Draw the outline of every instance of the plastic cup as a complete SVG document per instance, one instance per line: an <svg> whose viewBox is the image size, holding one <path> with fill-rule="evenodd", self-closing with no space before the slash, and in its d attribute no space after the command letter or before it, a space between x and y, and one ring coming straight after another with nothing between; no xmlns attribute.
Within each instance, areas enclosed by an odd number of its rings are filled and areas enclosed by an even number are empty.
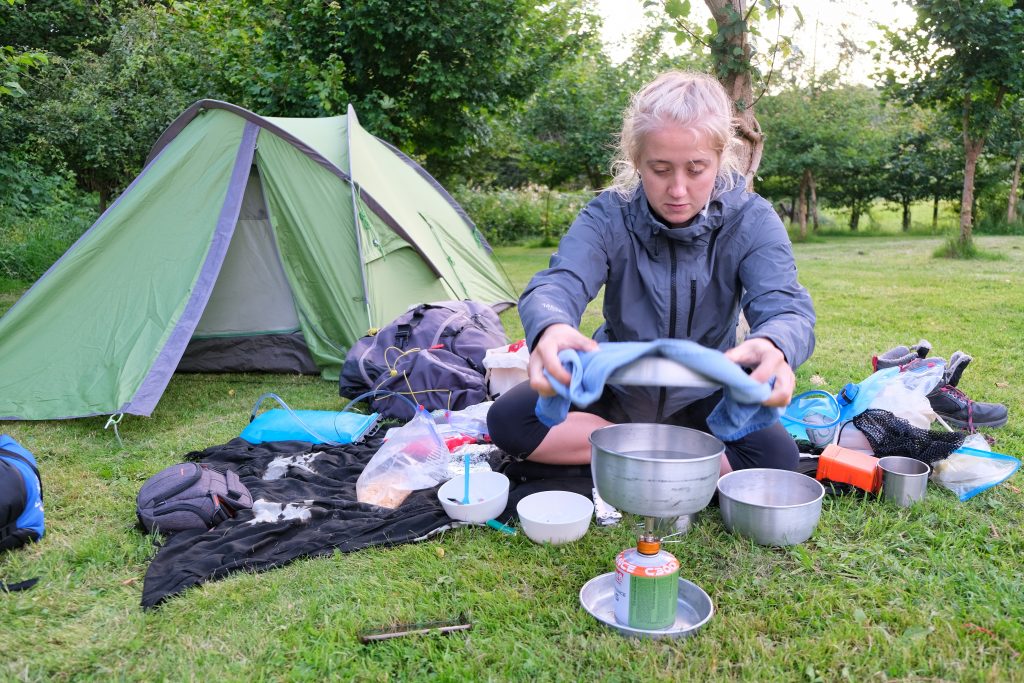
<svg viewBox="0 0 1024 683"><path fill-rule="evenodd" d="M908 507L924 498L931 468L925 463L917 459L900 456L889 456L879 459L878 466L882 473L882 491L884 498L901 507Z"/></svg>

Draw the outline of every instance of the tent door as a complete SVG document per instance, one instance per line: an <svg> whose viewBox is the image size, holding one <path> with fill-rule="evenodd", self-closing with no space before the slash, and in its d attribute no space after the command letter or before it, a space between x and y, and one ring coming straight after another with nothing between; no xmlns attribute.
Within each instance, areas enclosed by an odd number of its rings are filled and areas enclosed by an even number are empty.
<svg viewBox="0 0 1024 683"><path fill-rule="evenodd" d="M254 166L250 172L235 230L211 296L177 370L181 372L224 372L247 371L318 373L318 369L310 356L301 332L291 288L281 262L258 171Z"/></svg>

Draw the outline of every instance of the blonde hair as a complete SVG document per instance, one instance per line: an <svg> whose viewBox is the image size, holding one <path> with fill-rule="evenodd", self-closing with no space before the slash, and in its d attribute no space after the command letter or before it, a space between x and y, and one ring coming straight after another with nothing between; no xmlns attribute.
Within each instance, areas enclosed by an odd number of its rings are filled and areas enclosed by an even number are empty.
<svg viewBox="0 0 1024 683"><path fill-rule="evenodd" d="M615 157L611 167L613 181L609 188L625 199L630 198L640 182L637 166L646 135L668 121L703 133L719 157L718 180L715 193L735 186L733 173L737 165L734 147L736 143L732 103L721 84L709 74L673 70L661 74L634 94L624 114Z"/></svg>

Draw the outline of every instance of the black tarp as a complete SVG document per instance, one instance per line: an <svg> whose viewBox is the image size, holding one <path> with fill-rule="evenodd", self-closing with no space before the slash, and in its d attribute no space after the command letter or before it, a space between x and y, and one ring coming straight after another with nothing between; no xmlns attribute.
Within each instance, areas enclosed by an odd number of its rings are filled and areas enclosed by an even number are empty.
<svg viewBox="0 0 1024 683"><path fill-rule="evenodd" d="M257 513L249 509L207 531L199 530L179 532L166 540L151 562L143 582L142 607L153 607L188 588L239 571L261 571L281 566L299 558L332 555L334 551L349 552L372 546L392 546L424 539L451 524L437 498L436 488L413 492L399 507L393 510L356 502L355 483L363 468L382 443L383 437L375 434L359 444L336 447L324 447L300 441L276 442L254 445L237 437L228 443L188 454L183 459L205 462L216 467L234 469L251 492L254 501L264 500L307 513L308 519L290 518L254 523ZM499 520L510 523L515 517L515 505L522 497L538 491L555 489L568 490L591 496L592 484L589 467L556 467L503 461L498 453L491 466L506 473L510 479L509 503ZM275 458L314 453L319 453L307 468L292 465L281 477L269 480L262 478Z"/></svg>

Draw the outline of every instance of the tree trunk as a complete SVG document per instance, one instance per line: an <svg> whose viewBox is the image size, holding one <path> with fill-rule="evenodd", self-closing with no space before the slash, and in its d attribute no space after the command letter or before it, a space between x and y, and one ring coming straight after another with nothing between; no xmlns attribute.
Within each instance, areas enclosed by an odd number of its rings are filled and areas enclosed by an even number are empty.
<svg viewBox="0 0 1024 683"><path fill-rule="evenodd" d="M107 209L109 204L109 191L101 188L98 192L99 198L99 215L103 215Z"/></svg>
<svg viewBox="0 0 1024 683"><path fill-rule="evenodd" d="M859 204L854 204L851 208L851 214L849 224L851 231L855 232L858 230L859 222L861 211Z"/></svg>
<svg viewBox="0 0 1024 683"><path fill-rule="evenodd" d="M984 145L984 138L971 138L969 124L969 108L965 108L963 119L963 137L965 153L965 167L960 214L960 242L961 246L967 246L971 243L974 199L974 183L978 159Z"/></svg>
<svg viewBox="0 0 1024 683"><path fill-rule="evenodd" d="M904 198L901 202L902 206L902 232L909 232L911 223L910 201L908 198Z"/></svg>
<svg viewBox="0 0 1024 683"><path fill-rule="evenodd" d="M753 179L759 166L763 151L764 139L760 126L755 117L753 106L753 89L750 69L738 70L725 70L722 65L735 62L737 54L742 63L749 65L753 53L746 30L742 30L742 19L747 16L746 0L704 0L717 24L719 35L725 35L724 29L730 26L729 36L724 43L712 47L712 53L719 70L719 79L733 103L738 135L741 144L737 152L739 170L744 174L748 191L753 189ZM737 23L735 16L742 18Z"/></svg>
<svg viewBox="0 0 1024 683"><path fill-rule="evenodd" d="M808 170L808 177L809 183L811 215L813 222L813 232L818 234L819 228L819 222L818 205L816 191L816 183L812 174Z"/></svg>
<svg viewBox="0 0 1024 683"><path fill-rule="evenodd" d="M1017 219L1017 210L1018 194L1020 183L1022 160L1022 156L1024 156L1024 151L1017 153L1011 183L1008 200L1007 219L1007 223L1014 223Z"/></svg>
<svg viewBox="0 0 1024 683"><path fill-rule="evenodd" d="M932 228L933 232L938 230L938 218L940 198L937 194L933 198Z"/></svg>
<svg viewBox="0 0 1024 683"><path fill-rule="evenodd" d="M807 186L809 171L805 170L800 183L797 201L794 210L794 220L798 222L800 239L806 241L807 233Z"/></svg>

